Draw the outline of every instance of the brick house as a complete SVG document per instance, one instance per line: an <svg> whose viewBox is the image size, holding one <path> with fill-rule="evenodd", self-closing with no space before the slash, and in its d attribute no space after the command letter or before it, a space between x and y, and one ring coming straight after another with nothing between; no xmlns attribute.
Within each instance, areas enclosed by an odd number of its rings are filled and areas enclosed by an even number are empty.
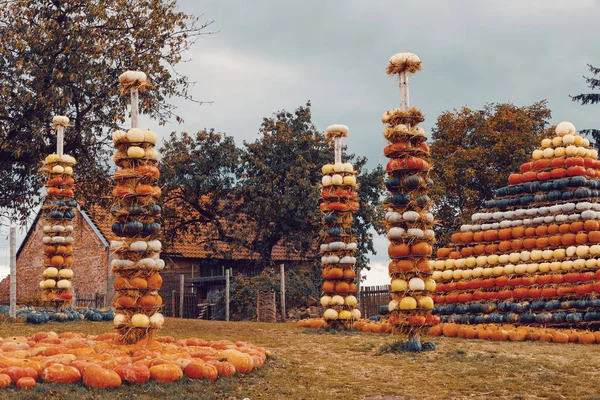
<svg viewBox="0 0 600 400"><path fill-rule="evenodd" d="M181 274L185 281L185 292L196 293L197 303L204 303L213 294L225 287L225 270L229 269L231 274L255 275L261 272L263 267L257 264L258 255L239 247L234 249L227 243L215 241L208 248L205 238L194 237L174 238L172 245L163 244L161 256L165 261L166 267L161 273L164 279L161 295L171 294L172 290L179 291ZM110 239L113 235L111 231L112 218L102 209L96 209L90 214L79 208L73 223L75 234L73 272L74 270L73 286L78 297L88 297L101 293L107 299L105 305L109 306L113 295L112 284L114 277L110 271L111 254L109 247ZM26 297L39 293L39 284L43 270L42 240L43 234L42 225L38 215L17 251L17 299ZM296 254L289 254L283 246L274 246L272 254L272 261L297 268L312 263L312 256L308 255L301 257ZM0 301L7 301L9 297L10 275L0 282Z"/></svg>

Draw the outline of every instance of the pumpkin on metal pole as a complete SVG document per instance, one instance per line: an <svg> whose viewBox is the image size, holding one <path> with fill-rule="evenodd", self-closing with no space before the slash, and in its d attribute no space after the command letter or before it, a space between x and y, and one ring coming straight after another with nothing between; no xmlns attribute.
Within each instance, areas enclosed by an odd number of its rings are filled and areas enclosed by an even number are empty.
<svg viewBox="0 0 600 400"><path fill-rule="evenodd" d="M163 302L158 292L162 285L162 278L159 273L165 266L164 260L160 259L161 243L158 239L161 227L158 221L162 210L158 203L161 196L161 190L156 184L160 174L157 167L159 156L154 148L157 142L157 134L152 131L139 129L138 92L145 90L148 84L146 74L139 71L127 71L119 77L121 96L129 94L131 99L131 128L126 132L118 130L113 133L113 141L116 151L113 159L118 168L114 175L115 186L113 190L114 205L111 210L114 220L112 227L113 236L111 243L111 249L115 256L111 263L112 272L118 275L113 284L116 293L113 302L116 310L114 325L124 342L132 343L144 338L152 338L156 330L161 328L164 322L164 316L160 313ZM171 302L175 302L174 295Z"/></svg>
<svg viewBox="0 0 600 400"><path fill-rule="evenodd" d="M357 248L357 232L353 225L353 214L359 210L356 173L352 164L342 162L342 151L341 140L348 135L348 127L344 125L331 125L326 130L326 137L334 142L334 164L327 164L322 167L323 172L320 210L323 214L322 243L320 247L323 283L320 303L325 309L323 315L327 326L333 329L351 329L354 321L359 319L361 315L357 307L358 303L356 296L357 288L354 282L356 275L355 269L356 259L354 255Z"/></svg>
<svg viewBox="0 0 600 400"><path fill-rule="evenodd" d="M408 81L409 74L421 70L421 61L414 53L398 53L390 58L387 70L388 75L397 75L399 79L400 95L400 107L385 112L381 121L387 125L384 131L384 137L389 141L383 152L390 160L386 167L388 178L386 185L390 193L383 203L387 210L385 217L385 224L389 241L388 253L391 260L388 270L391 278L390 290L392 299L389 305L389 321L395 332L408 334L408 341L400 347L406 351L419 351L436 348L431 342L422 344L420 340L420 333L439 322L438 317L431 315L433 307L432 294L435 288L435 283L431 278L431 269L429 261L435 239L433 230L434 218L430 211L431 201L427 194L433 184L429 176L431 168L431 159L424 130L417 125L424 120L422 112L414 107L410 108Z"/></svg>
<svg viewBox="0 0 600 400"><path fill-rule="evenodd" d="M74 190L75 182L73 176L74 157L64 154L64 132L70 121L67 116L55 116L52 122L57 135L57 153L47 155L39 172L46 176L46 193L42 207L42 218L44 235L42 239L44 258L43 264L45 268L42 275L43 279L39 284L42 291L42 300L46 303L53 306L58 310L70 306L73 300L72 284L73 274L72 266L73 260L74 228L71 221L75 216L73 209L77 204L74 198Z"/></svg>

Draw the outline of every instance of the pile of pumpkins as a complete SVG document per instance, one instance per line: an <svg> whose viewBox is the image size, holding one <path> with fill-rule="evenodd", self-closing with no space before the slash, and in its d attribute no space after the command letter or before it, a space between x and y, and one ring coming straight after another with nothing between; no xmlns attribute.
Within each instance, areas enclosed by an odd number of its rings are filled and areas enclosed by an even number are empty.
<svg viewBox="0 0 600 400"><path fill-rule="evenodd" d="M65 307L57 312L55 308L25 306L17 308L16 313L17 321L32 324L41 324L51 322L65 322L80 321L84 320L96 322L105 321L113 321L114 315L112 310L92 308L81 308ZM9 306L0 306L0 313L4 314L8 317L9 311Z"/></svg>
<svg viewBox="0 0 600 400"><path fill-rule="evenodd" d="M431 200L427 194L433 183L429 175L431 168L430 148L427 144L424 130L416 125L424 120L417 109L406 111L395 109L385 113L382 120L386 125L384 135L388 142L383 154L391 160L387 163L386 170L388 178L386 184L389 194L384 201L386 212L384 221L389 241L388 254L391 260L388 268L391 281L390 287L392 300L389 304L389 323L399 330L410 335L419 333L436 322L431 313L434 306L432 295L436 286L431 274L429 259L432 254L432 246L435 240L433 230L434 218L430 210Z"/></svg>
<svg viewBox="0 0 600 400"><path fill-rule="evenodd" d="M506 324L502 325L494 324L486 324L468 325L452 323L442 323L429 329L428 336L437 336L456 337L470 339L478 339L500 341L539 341L559 343L576 343L589 344L600 343L600 331L592 332L587 330L571 329L559 329L542 327L524 326L517 326L513 324Z"/></svg>
<svg viewBox="0 0 600 400"><path fill-rule="evenodd" d="M112 302L116 312L113 320L115 327L125 341L131 343L143 338L151 337L154 331L163 325L164 318L160 311L162 304L162 299L158 292L162 285L162 278L159 272L165 265L164 260L160 259L161 243L158 239L160 224L158 220L162 209L158 203L161 196L161 189L156 185L160 174L157 167L159 156L155 148L157 141L157 134L152 131L133 127L126 132L118 130L113 133L113 141L115 148L114 161L118 168L113 177L115 184L113 191L114 205L111 210L114 220L112 231L115 235L110 245L115 258L111 262L112 273L117 274L113 284L116 294ZM133 71L129 71L120 77L121 86L130 84L126 75ZM146 80L144 73L133 73L134 83L141 79Z"/></svg>
<svg viewBox="0 0 600 400"><path fill-rule="evenodd" d="M532 161L521 165L521 173L510 175L509 185L496 190L495 197L484 204L485 209L472 215L472 224L462 225L459 232L452 234L450 246L438 249L437 258L431 265L436 282L435 311L443 322L466 324L499 324L596 329L600 326L600 206L598 202L600 183L600 163L588 140L576 134L575 126L568 122L562 122L555 127L556 136L542 140L541 146L532 152Z"/></svg>
<svg viewBox="0 0 600 400"><path fill-rule="evenodd" d="M71 221L76 216L73 208L77 206L74 196L75 181L73 177L73 167L77 161L71 156L65 155L50 154L44 159L40 172L46 176L46 194L42 207L43 245L43 262L44 270L39 285L42 292L41 298L45 302L61 308L68 307L73 301L72 285L73 273L72 267L74 247L74 228Z"/></svg>
<svg viewBox="0 0 600 400"><path fill-rule="evenodd" d="M320 210L323 214L323 228L321 232L322 242L320 246L322 272L323 282L320 303L324 310L323 317L331 328L351 327L351 321L359 319L361 314L357 308L358 302L356 295L357 289L354 282L356 275L355 269L356 259L354 255L357 248L356 236L357 232L353 225L353 214L359 210L356 173L351 163L337 162L333 164L327 164L322 167L322 184ZM346 135L348 128L342 125L333 125L327 128L327 136Z"/></svg>
<svg viewBox="0 0 600 400"><path fill-rule="evenodd" d="M39 382L54 384L76 384L81 382L86 386L101 389L118 387L124 384L136 385L151 381L165 383L179 382L185 375L189 379L206 379L214 382L220 376L228 377L249 373L263 366L267 358L271 353L264 348L243 342L219 341L206 341L196 337L176 341L172 336L159 337L155 340L143 339L132 345L120 343L118 333L104 333L97 335L88 335L72 332L38 332L31 336L13 336L0 339L0 356L2 363L0 370L0 388L32 388Z"/></svg>

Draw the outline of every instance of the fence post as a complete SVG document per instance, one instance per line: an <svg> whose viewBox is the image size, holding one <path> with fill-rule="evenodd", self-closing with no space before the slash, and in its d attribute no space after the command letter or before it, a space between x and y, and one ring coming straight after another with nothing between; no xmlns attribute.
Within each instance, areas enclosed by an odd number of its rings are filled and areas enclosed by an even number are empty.
<svg viewBox="0 0 600 400"><path fill-rule="evenodd" d="M11 224L10 229L10 300L9 315L11 319L16 319L16 254L16 226Z"/></svg>
<svg viewBox="0 0 600 400"><path fill-rule="evenodd" d="M229 269L225 269L225 280L226 278L225 287L225 320L229 322L229 311L230 293L229 273Z"/></svg>
<svg viewBox="0 0 600 400"><path fill-rule="evenodd" d="M286 321L285 311L286 313L285 298L285 268L283 262L280 266L280 270L281 292L281 315L282 323Z"/></svg>
<svg viewBox="0 0 600 400"><path fill-rule="evenodd" d="M184 303L184 282L185 278L184 274L181 274L180 277L180 298L179 317L182 318L183 318Z"/></svg>
<svg viewBox="0 0 600 400"><path fill-rule="evenodd" d="M171 315L174 319L176 316L176 311L175 313L176 308L175 305L176 291L174 290L172 290L171 303Z"/></svg>

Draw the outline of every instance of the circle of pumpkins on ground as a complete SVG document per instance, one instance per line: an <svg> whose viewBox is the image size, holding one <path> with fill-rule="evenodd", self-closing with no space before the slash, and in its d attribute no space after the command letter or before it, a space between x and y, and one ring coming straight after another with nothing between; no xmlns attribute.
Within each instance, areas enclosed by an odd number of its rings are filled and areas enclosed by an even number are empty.
<svg viewBox="0 0 600 400"><path fill-rule="evenodd" d="M190 379L207 379L214 382L219 376L232 376L236 374L245 374L264 365L269 352L264 348L243 342L219 341L207 341L197 338L190 338L177 341L169 336L159 337L155 340L143 339L132 345L118 343L118 333L107 333L96 336L89 336L79 333L68 332L59 334L52 332L40 332L30 337L18 336L0 339L0 387L9 387L13 383L20 388L31 388L40 380L45 382L67 384L82 381L87 386L98 388L116 387L126 383L135 384L147 382L151 379L158 382L175 382L186 376Z"/></svg>

